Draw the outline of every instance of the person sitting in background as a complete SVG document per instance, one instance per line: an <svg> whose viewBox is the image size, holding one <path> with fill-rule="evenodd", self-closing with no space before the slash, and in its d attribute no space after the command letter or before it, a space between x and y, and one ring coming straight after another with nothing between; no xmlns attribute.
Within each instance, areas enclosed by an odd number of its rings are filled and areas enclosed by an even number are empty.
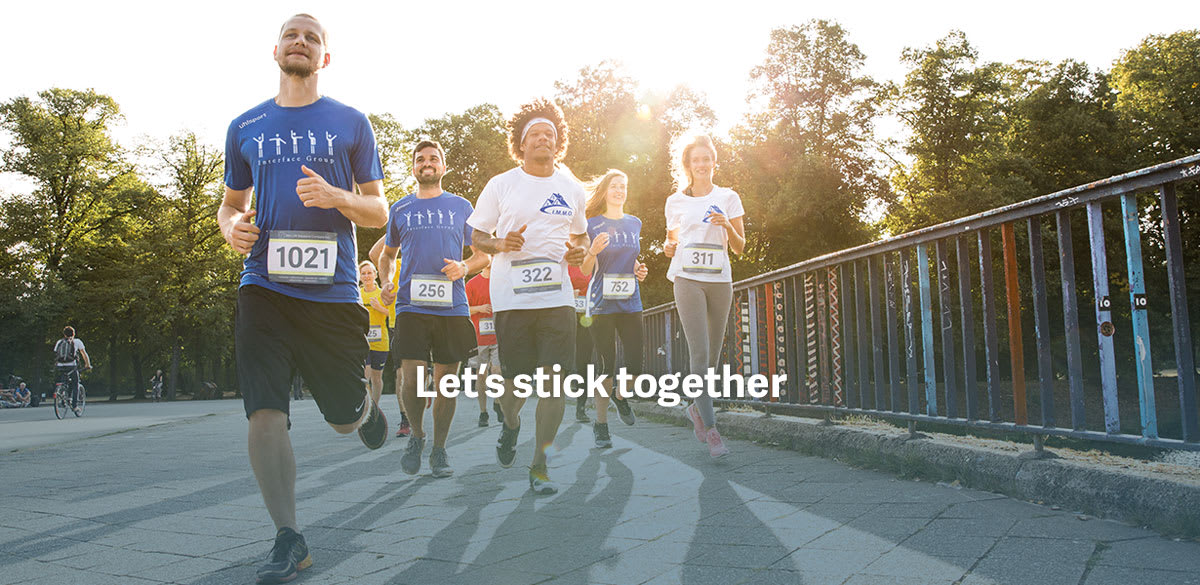
<svg viewBox="0 0 1200 585"><path fill-rule="evenodd" d="M2 399L0 399L0 406L7 408L18 408L30 406L31 396L31 392L26 386L26 382L21 382L18 387L8 391L5 391Z"/></svg>

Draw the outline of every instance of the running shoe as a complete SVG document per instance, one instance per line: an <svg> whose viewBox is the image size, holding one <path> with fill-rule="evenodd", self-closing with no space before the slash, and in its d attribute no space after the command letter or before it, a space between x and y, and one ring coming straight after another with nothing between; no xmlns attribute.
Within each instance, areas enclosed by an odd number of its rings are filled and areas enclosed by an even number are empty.
<svg viewBox="0 0 1200 585"><path fill-rule="evenodd" d="M429 461L431 469L431 475L436 478L441 478L450 477L454 472L448 463L447 453L445 448L433 447L431 453Z"/></svg>
<svg viewBox="0 0 1200 585"><path fill-rule="evenodd" d="M493 400L493 410L496 415L498 423L503 424L504 422L504 415L502 409L497 401Z"/></svg>
<svg viewBox="0 0 1200 585"><path fill-rule="evenodd" d="M575 416L577 421L583 423L587 423L592 422L586 412L586 401L581 399L577 403L576 408L576 412Z"/></svg>
<svg viewBox="0 0 1200 585"><path fill-rule="evenodd" d="M370 412L365 420L358 426L358 433L364 445L373 450L380 448L386 440L388 423L384 415L377 405L372 402L370 406Z"/></svg>
<svg viewBox="0 0 1200 585"><path fill-rule="evenodd" d="M729 454L729 451L716 428L711 428L707 434L707 441L709 448L711 458L718 458L723 457Z"/></svg>
<svg viewBox="0 0 1200 585"><path fill-rule="evenodd" d="M699 442L707 442L707 436L705 431L705 427L697 408L693 402L686 410L688 416L693 424L695 436Z"/></svg>
<svg viewBox="0 0 1200 585"><path fill-rule="evenodd" d="M421 457L425 441L424 437L409 436L405 451L401 459L400 463L402 471L409 475L414 475L419 472L421 464Z"/></svg>
<svg viewBox="0 0 1200 585"><path fill-rule="evenodd" d="M256 573L257 583L264 584L284 583L293 580L298 576L298 572L311 566L313 561L307 547L304 537L289 527L279 529L267 563L261 566Z"/></svg>
<svg viewBox="0 0 1200 585"><path fill-rule="evenodd" d="M548 471L545 465L531 467L529 474L530 489L536 494L541 495L549 495L557 493L559 489L557 484L548 478Z"/></svg>
<svg viewBox="0 0 1200 585"><path fill-rule="evenodd" d="M636 416L632 410L627 400L613 396L612 401L616 407L620 418L623 423L627 425L633 425L636 421Z"/></svg>
<svg viewBox="0 0 1200 585"><path fill-rule="evenodd" d="M511 429L506 425L502 425L501 433L496 448L497 459L499 464L505 468L511 467L516 455L515 445L516 446L520 428Z"/></svg>
<svg viewBox="0 0 1200 585"><path fill-rule="evenodd" d="M409 423L406 417L405 418L402 413L402 419L396 434L397 437L408 437L411 433L411 428Z"/></svg>
<svg viewBox="0 0 1200 585"><path fill-rule="evenodd" d="M596 448L601 449L612 448L612 441L609 433L608 424L596 422L593 426L594 439Z"/></svg>
<svg viewBox="0 0 1200 585"><path fill-rule="evenodd" d="M485 427L489 426L489 416L487 412L480 412L478 423L478 427Z"/></svg>

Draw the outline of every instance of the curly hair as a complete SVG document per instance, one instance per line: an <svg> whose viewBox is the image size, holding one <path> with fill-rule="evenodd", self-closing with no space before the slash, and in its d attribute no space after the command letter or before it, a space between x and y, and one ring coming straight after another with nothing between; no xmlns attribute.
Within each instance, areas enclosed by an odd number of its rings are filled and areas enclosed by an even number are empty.
<svg viewBox="0 0 1200 585"><path fill-rule="evenodd" d="M539 98L528 104L523 105L520 109L508 122L509 140L509 153L513 160L520 163L524 160L521 145L522 134L526 124L531 120L538 117L545 118L554 123L557 134L557 149L555 153L555 161L560 161L567 151L569 128L561 109L554 101L543 98Z"/></svg>

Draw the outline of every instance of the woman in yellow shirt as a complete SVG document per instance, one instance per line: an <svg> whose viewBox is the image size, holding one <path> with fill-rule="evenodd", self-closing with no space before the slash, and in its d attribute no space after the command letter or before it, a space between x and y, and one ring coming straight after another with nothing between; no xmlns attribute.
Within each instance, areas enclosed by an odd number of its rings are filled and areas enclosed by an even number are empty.
<svg viewBox="0 0 1200 585"><path fill-rule="evenodd" d="M364 375L368 380L370 393L373 401L378 405L383 389L382 377L390 346L388 325L392 315L393 307L382 303L381 296L382 291L377 282L377 269L372 261L366 260L359 264L360 290L363 304L370 316L368 336L370 350L365 368Z"/></svg>

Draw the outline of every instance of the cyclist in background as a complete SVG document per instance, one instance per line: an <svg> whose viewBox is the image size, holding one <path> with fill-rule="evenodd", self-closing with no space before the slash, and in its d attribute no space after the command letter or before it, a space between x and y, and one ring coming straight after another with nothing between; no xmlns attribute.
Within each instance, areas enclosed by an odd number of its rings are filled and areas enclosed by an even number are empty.
<svg viewBox="0 0 1200 585"><path fill-rule="evenodd" d="M71 394L71 407L76 415L80 414L80 409L78 405L79 371L78 362L82 358L84 369L89 370L93 368L83 342L75 336L75 330L70 325L63 328L63 336L56 344L54 349L57 377L67 385Z"/></svg>

